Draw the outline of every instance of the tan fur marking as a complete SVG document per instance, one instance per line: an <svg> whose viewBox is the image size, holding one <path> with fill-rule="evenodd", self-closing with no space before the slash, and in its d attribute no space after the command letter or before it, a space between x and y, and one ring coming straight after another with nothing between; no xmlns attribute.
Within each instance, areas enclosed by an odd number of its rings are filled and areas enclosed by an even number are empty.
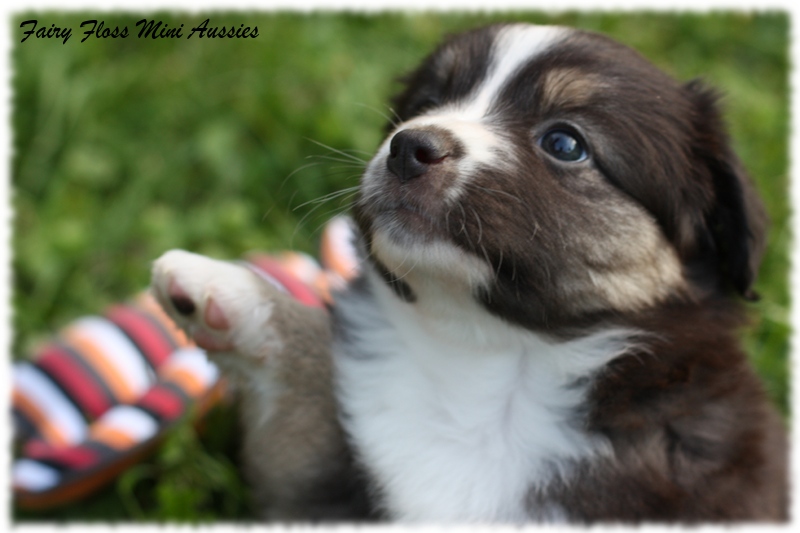
<svg viewBox="0 0 800 533"><path fill-rule="evenodd" d="M567 107L586 104L596 92L609 86L602 76L579 71L573 68L553 69L545 75L543 86L543 102L546 107Z"/></svg>

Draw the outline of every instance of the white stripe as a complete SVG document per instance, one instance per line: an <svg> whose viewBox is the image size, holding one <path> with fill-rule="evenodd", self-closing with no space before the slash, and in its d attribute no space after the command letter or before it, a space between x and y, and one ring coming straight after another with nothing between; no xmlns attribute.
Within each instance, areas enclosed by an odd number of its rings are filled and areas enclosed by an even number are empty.
<svg viewBox="0 0 800 533"><path fill-rule="evenodd" d="M502 29L496 38L493 51L493 58L496 62L491 65L487 78L479 88L469 102L463 118L469 120L479 120L485 116L488 110L495 101L496 95L513 75L518 71L523 64L552 45L555 41L565 35L565 29L560 27L546 26L538 26L519 24L509 26Z"/></svg>
<svg viewBox="0 0 800 533"><path fill-rule="evenodd" d="M33 492L41 492L49 489L57 485L60 480L60 474L54 469L39 462L28 459L20 459L14 463L12 471L12 479L14 487Z"/></svg>
<svg viewBox="0 0 800 533"><path fill-rule="evenodd" d="M333 248L339 250L352 261L356 261L357 253L354 244L354 232L353 223L349 217L343 216L336 216L328 222L325 233L329 240L335 242Z"/></svg>
<svg viewBox="0 0 800 533"><path fill-rule="evenodd" d="M13 372L13 378L14 386L29 400L37 406L52 423L62 430L69 443L74 444L85 438L87 426L79 410L63 392L54 385L50 379L35 367L27 363L19 363L14 365Z"/></svg>
<svg viewBox="0 0 800 533"><path fill-rule="evenodd" d="M268 282L281 292L287 294L289 294L287 289L284 285L271 275L254 264L250 263L246 261L238 261L235 263L245 267L249 270L257 275L262 279Z"/></svg>
<svg viewBox="0 0 800 533"><path fill-rule="evenodd" d="M464 183L470 179L479 165L490 165L500 168L513 161L514 155L508 148L510 144L501 131L492 126L489 111L504 87L525 64L567 35L570 29L561 27L517 24L504 27L495 38L492 51L492 60L485 80L464 100L432 109L429 113L418 116L400 125L396 131L408 128L428 126L437 126L451 131L466 149L467 156L459 161L455 180L445 193L447 201L453 203L463 194L465 187ZM391 136L382 145L376 160L383 162L388 155ZM372 166L367 170L366 177L374 174Z"/></svg>
<svg viewBox="0 0 800 533"><path fill-rule="evenodd" d="M219 373L217 368L213 363L209 361L204 351L197 348L184 348L175 352L165 364L164 366L170 368L182 368L188 370L198 377L206 388L210 387L218 378Z"/></svg>
<svg viewBox="0 0 800 533"><path fill-rule="evenodd" d="M340 261L344 262L350 265L350 271L342 274L349 279L356 276L360 270L357 250L355 247L355 243L353 223L350 218L343 216L338 216L330 220L325 230L323 239L331 241L332 247L340 257ZM327 265L329 269L331 265Z"/></svg>
<svg viewBox="0 0 800 533"><path fill-rule="evenodd" d="M115 429L128 435L138 442L142 442L156 434L159 426L155 420L148 414L136 407L127 405L117 405L108 411L98 420L98 424Z"/></svg>
<svg viewBox="0 0 800 533"><path fill-rule="evenodd" d="M106 319L98 317L87 317L77 321L71 329L87 337L100 348L107 360L114 366L130 385L133 391L137 395L144 393L153 383L144 356L126 335L120 331L118 327Z"/></svg>

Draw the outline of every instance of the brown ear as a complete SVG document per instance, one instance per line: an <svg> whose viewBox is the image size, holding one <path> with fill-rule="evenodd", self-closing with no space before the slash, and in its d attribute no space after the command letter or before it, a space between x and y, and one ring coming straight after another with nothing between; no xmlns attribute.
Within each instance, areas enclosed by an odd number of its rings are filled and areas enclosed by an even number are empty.
<svg viewBox="0 0 800 533"><path fill-rule="evenodd" d="M695 127L699 135L697 150L710 176L714 195L713 202L705 217L706 230L710 243L714 248L718 272L724 280L746 299L753 300L759 298L752 290L766 243L767 216L759 197L741 162L731 148L717 105L718 96L697 81L693 81L684 86L694 102L696 113Z"/></svg>

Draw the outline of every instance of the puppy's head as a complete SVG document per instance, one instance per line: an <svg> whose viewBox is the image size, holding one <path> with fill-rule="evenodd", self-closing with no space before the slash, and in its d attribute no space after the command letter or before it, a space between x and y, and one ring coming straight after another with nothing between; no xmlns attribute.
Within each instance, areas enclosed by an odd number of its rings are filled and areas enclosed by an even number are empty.
<svg viewBox="0 0 800 533"><path fill-rule="evenodd" d="M674 299L695 299L734 290L748 297L762 249L764 213L725 135L714 95L697 83L679 84L631 50L602 36L563 28L505 24L458 35L441 45L408 79L407 88L395 101L399 120L366 170L354 213L373 263L400 295L412 302L426 283L441 283L468 292L494 314L527 327L555 326L597 314L634 312Z"/></svg>

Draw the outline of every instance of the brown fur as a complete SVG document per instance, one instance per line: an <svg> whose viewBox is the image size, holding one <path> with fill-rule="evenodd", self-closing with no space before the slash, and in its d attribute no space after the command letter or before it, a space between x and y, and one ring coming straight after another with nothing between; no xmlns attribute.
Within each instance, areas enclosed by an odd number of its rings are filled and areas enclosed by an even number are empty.
<svg viewBox="0 0 800 533"><path fill-rule="evenodd" d="M630 323L646 331L657 331L658 338L644 339L644 347L610 363L590 388L587 417L580 423L609 439L615 451L614 459L582 464L575 483L552 486L547 494L534 494L531 498L548 498L559 503L583 521L678 521L685 522L736 521L782 522L788 519L788 487L787 442L782 422L770 405L761 385L732 333L740 322L739 315L726 300L702 306L671 306L633 318Z"/></svg>

